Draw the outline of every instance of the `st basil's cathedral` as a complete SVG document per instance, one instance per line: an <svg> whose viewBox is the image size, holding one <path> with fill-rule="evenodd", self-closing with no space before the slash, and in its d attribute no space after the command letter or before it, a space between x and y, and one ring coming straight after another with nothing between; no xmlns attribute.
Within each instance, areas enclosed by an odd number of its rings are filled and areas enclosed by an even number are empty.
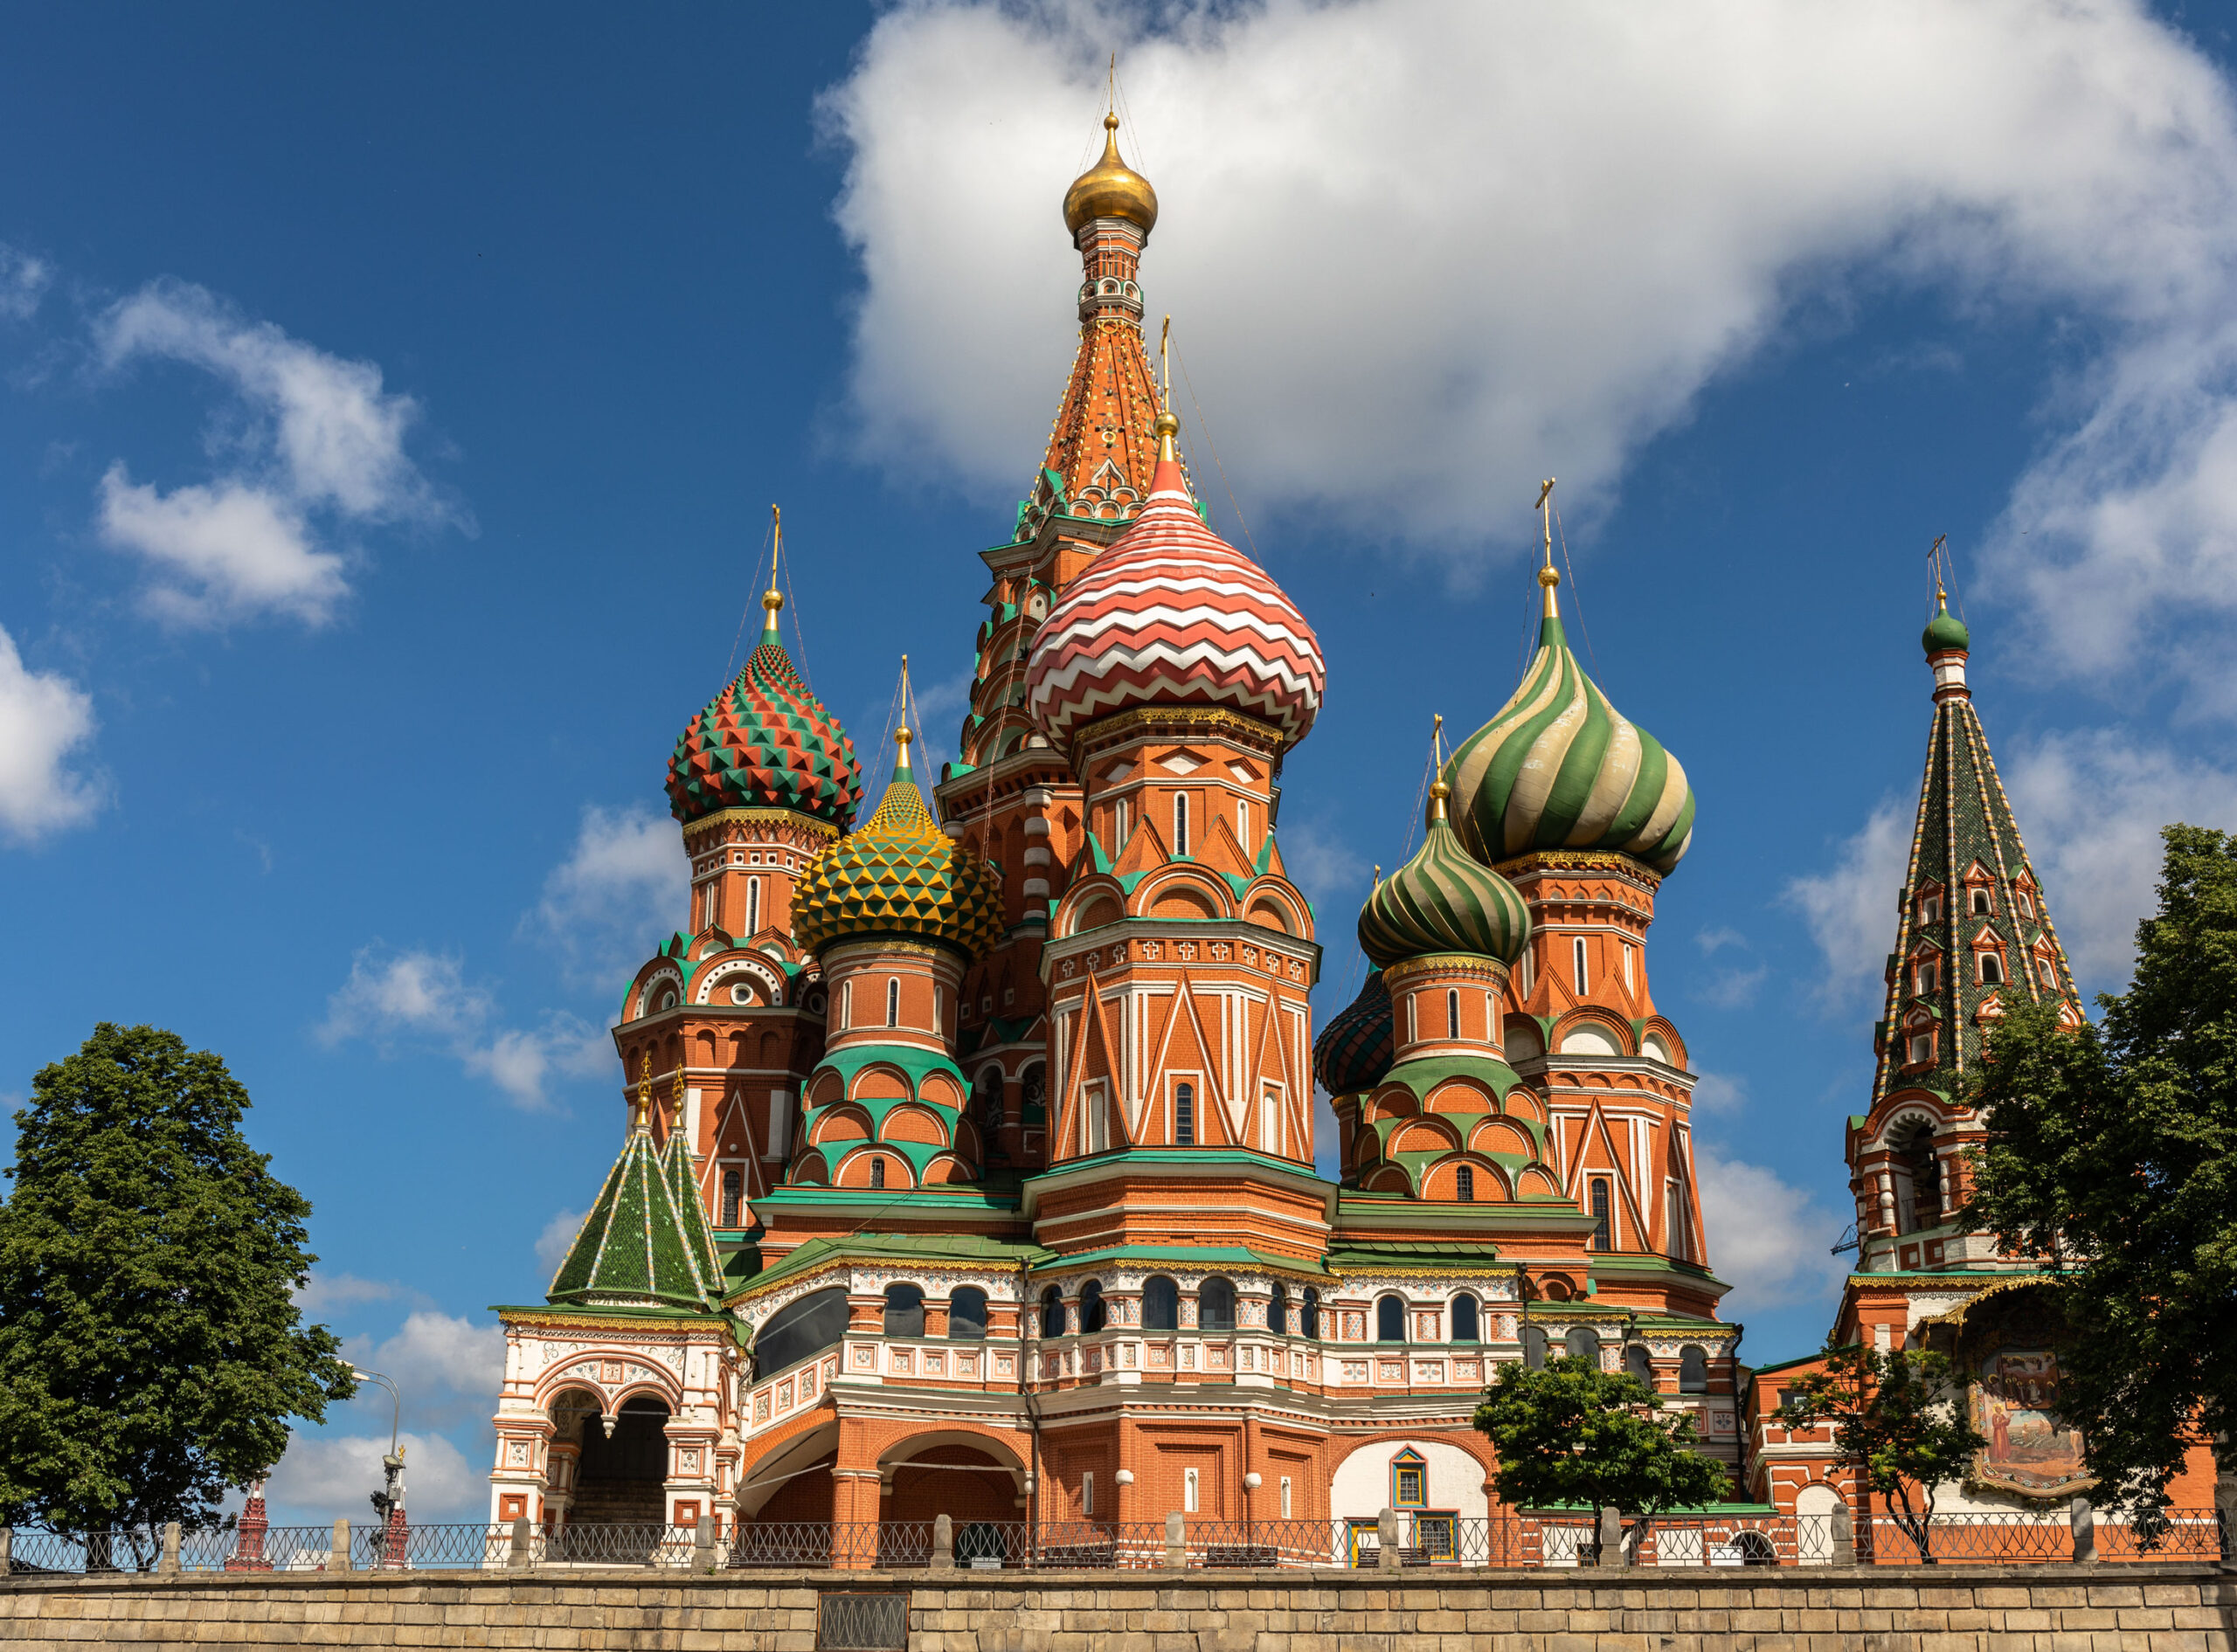
<svg viewBox="0 0 2237 1652"><path fill-rule="evenodd" d="M1122 160L1112 115L1102 158L1067 191L1063 221L1083 259L1077 355L1012 535L988 550L970 711L936 785L913 766L907 704L872 807L855 745L786 653L772 588L758 646L675 742L666 786L691 868L689 917L627 985L614 1034L626 1074L626 1140L541 1306L508 1308L490 1514L501 1522L715 1524L724 1541L797 1523L1305 1521L1368 1532L1393 1508L1432 1554L1448 1520L1492 1513L1493 1459L1471 1414L1497 1363L1572 1353L1640 1376L1693 1417L1702 1448L1788 1509L1817 1469L1770 1474L1712 1260L1694 1179L1686 1042L1653 1002L1646 942L1659 889L1690 846L1695 803L1680 763L1615 707L1569 648L1551 558L1538 573L1539 642L1519 688L1437 765L1416 851L1376 884L1356 921L1365 985L1315 1037L1310 993L1321 976L1315 913L1287 874L1277 830L1284 757L1312 731L1326 684L1314 630L1272 577L1208 527L1150 361L1139 266L1159 213L1153 187ZM1880 1103L1850 1129L1870 1268L1946 1272L1992 1265L1948 1233L1894 1247L1965 1124L1904 1087L1979 1040L1958 976L1993 953L2005 992L2074 993L2014 830L1999 845L1915 866L1894 985L1940 970L1941 997L1891 987ZM1972 810L1986 748L1959 715L1948 785ZM1315 1171L1315 1084L1333 1101L1338 1180ZM1904 1318L1901 1287L1851 1290L1862 1319Z"/></svg>

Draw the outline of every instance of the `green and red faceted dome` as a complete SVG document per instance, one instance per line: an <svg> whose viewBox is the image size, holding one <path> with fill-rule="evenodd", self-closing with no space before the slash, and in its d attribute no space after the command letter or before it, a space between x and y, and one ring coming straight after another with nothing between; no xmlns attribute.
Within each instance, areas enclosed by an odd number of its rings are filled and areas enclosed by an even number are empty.
<svg viewBox="0 0 2237 1652"><path fill-rule="evenodd" d="M768 618L761 639L737 678L697 715L679 737L668 764L667 787L675 817L685 824L731 809L774 809L802 813L844 832L853 819L863 792L862 772L851 742L839 722L802 681L778 639L775 616L781 601L773 591L763 599Z"/></svg>

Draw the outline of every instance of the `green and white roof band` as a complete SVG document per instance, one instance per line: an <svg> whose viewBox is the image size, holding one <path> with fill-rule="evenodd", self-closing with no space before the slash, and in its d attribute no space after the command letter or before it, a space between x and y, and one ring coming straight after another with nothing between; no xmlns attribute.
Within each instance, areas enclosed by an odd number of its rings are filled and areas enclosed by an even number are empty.
<svg viewBox="0 0 2237 1652"><path fill-rule="evenodd" d="M1689 846L1696 805L1681 765L1652 736L1618 713L1581 667L1568 646L1559 617L1549 612L1541 622L1539 649L1518 689L1497 715L1456 750L1443 773L1452 790L1455 833L1472 855L1493 863L1533 852L1564 849L1623 853L1663 874L1673 870Z"/></svg>

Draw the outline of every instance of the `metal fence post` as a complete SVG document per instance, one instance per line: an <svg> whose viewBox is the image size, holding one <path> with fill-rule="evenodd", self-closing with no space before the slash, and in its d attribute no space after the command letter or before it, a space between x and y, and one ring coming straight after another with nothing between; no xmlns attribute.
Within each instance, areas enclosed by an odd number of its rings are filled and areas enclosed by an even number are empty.
<svg viewBox="0 0 2237 1652"><path fill-rule="evenodd" d="M1398 1518L1395 1510L1387 1507L1379 1512L1377 1519L1378 1545L1377 1568L1382 1570L1396 1570L1400 1566Z"/></svg>
<svg viewBox="0 0 2237 1652"><path fill-rule="evenodd" d="M1853 1514L1844 1500L1836 1504L1830 1517L1831 1536L1831 1565L1853 1568L1857 1563Z"/></svg>
<svg viewBox="0 0 2237 1652"><path fill-rule="evenodd" d="M1611 1505L1603 1507L1599 1510L1597 1537L1598 1552L1596 1565L1603 1568L1621 1568L1629 1566L1630 1558L1624 1551L1621 1510Z"/></svg>
<svg viewBox="0 0 2237 1652"><path fill-rule="evenodd" d="M933 1522L930 1567L938 1570L952 1570L954 1566L953 1540L953 1523L951 1515L943 1512L936 1515Z"/></svg>
<svg viewBox="0 0 2237 1652"><path fill-rule="evenodd" d="M350 1573L353 1568L351 1523L344 1517L333 1522L328 1570L337 1573Z"/></svg>
<svg viewBox="0 0 2237 1652"><path fill-rule="evenodd" d="M2076 1496L2071 1502L2070 1511L2074 1561L2078 1564L2095 1562L2098 1559L2095 1538L2094 1509L2086 1496Z"/></svg>
<svg viewBox="0 0 2237 1652"><path fill-rule="evenodd" d="M1186 1564L1186 1528L1183 1516L1177 1511L1167 1515L1165 1538L1165 1567L1169 1570L1181 1570Z"/></svg>
<svg viewBox="0 0 2237 1652"><path fill-rule="evenodd" d="M181 1525L177 1521L166 1522L162 1529L161 1550L156 1569L159 1575L176 1575L181 1571Z"/></svg>

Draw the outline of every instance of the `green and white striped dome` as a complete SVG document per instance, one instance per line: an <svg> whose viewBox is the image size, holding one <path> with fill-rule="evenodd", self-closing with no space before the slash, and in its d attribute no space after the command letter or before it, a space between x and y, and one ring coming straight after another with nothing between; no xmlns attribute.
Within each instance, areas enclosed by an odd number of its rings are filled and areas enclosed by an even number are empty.
<svg viewBox="0 0 2237 1652"><path fill-rule="evenodd" d="M1361 950L1379 969L1409 959L1437 953L1462 953L1490 957L1511 965L1522 953L1530 930L1527 909L1519 893L1501 876L1468 854L1446 817L1445 788L1442 780L1431 786L1425 840L1421 850L1389 878L1378 882L1361 912L1356 932Z"/></svg>
<svg viewBox="0 0 2237 1652"><path fill-rule="evenodd" d="M1695 801L1681 765L1652 736L1623 716L1585 674L1567 645L1550 583L1542 576L1547 601L1537 653L1516 692L1492 719L1458 747L1442 772L1452 790L1454 830L1470 854L1490 864L1537 851L1601 851L1624 854L1665 874L1674 868L1690 844Z"/></svg>

